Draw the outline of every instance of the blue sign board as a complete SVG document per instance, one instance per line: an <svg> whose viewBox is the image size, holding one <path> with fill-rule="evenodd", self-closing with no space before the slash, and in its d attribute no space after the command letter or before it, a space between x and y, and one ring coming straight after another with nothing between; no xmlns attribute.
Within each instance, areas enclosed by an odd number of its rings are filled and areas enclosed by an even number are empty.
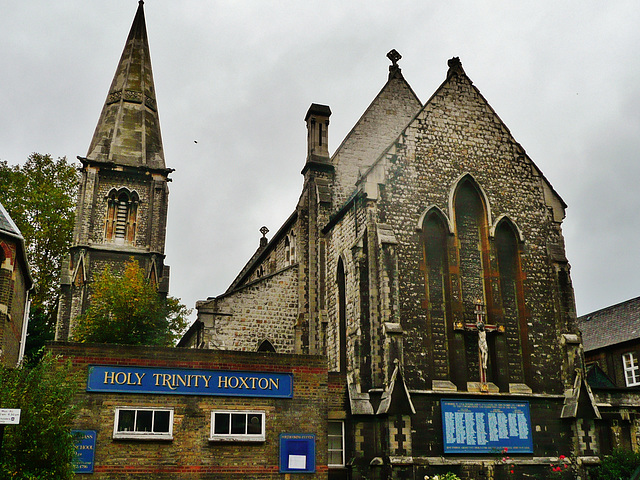
<svg viewBox="0 0 640 480"><path fill-rule="evenodd" d="M280 473L315 473L315 434L296 434L282 433L280 436Z"/></svg>
<svg viewBox="0 0 640 480"><path fill-rule="evenodd" d="M444 449L444 453L500 453L507 447L509 453L533 453L533 442L531 430L529 402L474 400L464 400L442 399L441 403Z"/></svg>
<svg viewBox="0 0 640 480"><path fill-rule="evenodd" d="M73 461L74 472L77 474L84 474L93 473L96 436L96 431L92 430L71 430L75 437L75 442L74 446L75 450L75 458Z"/></svg>
<svg viewBox="0 0 640 480"><path fill-rule="evenodd" d="M87 392L102 392L193 395L293 398L293 374L285 373L176 369L114 366L101 366L95 365L90 367L87 382Z"/></svg>

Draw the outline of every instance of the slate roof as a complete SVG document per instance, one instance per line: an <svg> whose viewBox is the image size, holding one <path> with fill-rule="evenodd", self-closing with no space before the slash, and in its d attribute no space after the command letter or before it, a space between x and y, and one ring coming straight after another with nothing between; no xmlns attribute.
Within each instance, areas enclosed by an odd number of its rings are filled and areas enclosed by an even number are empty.
<svg viewBox="0 0 640 480"><path fill-rule="evenodd" d="M91 143L87 155L87 159L96 162L164 170L165 164L151 63L143 6L141 0L136 14Z"/></svg>
<svg viewBox="0 0 640 480"><path fill-rule="evenodd" d="M640 296L636 298L578 317L578 326L581 332L585 351L590 351L617 344L631 340L640 339Z"/></svg>
<svg viewBox="0 0 640 480"><path fill-rule="evenodd" d="M0 202L0 232L4 233L23 240L22 234L9 215L4 206Z"/></svg>

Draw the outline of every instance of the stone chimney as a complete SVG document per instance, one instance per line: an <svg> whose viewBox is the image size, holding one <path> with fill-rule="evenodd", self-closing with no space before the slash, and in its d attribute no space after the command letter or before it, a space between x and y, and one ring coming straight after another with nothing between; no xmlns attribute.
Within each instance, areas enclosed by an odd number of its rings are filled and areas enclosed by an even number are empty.
<svg viewBox="0 0 640 480"><path fill-rule="evenodd" d="M311 162L313 163L317 162L324 163L329 162L328 137L329 118L331 113L329 106L316 104L312 104L309 109L305 117L305 121L307 126L307 138L308 148L307 163Z"/></svg>

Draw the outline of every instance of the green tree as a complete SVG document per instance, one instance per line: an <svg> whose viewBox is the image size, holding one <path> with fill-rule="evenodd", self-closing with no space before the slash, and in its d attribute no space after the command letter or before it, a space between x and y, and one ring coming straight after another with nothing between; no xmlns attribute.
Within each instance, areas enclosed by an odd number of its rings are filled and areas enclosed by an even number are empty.
<svg viewBox="0 0 640 480"><path fill-rule="evenodd" d="M30 316L29 335L27 342L27 354L32 354L41 349L45 341L53 339L55 331L61 264L70 247L74 221L75 201L78 183L78 175L76 167L64 157L55 160L49 155L33 153L28 158L24 165L9 166L6 162L0 160L0 199L24 237L31 271L35 284L35 292L32 296L32 312Z"/></svg>
<svg viewBox="0 0 640 480"><path fill-rule="evenodd" d="M640 467L640 454L631 450L619 449L614 449L612 453L601 458L601 462L599 466L594 469L594 478L598 480L611 480L626 479L630 478L635 469Z"/></svg>
<svg viewBox="0 0 640 480"><path fill-rule="evenodd" d="M187 326L187 318L190 312L176 297L161 298L154 285L146 279L143 271L135 260L125 263L124 271L121 276L113 273L110 268L106 268L92 287L91 304L84 314L78 318L73 334L73 339L80 342L109 343L137 345L159 345L168 346L173 345Z"/></svg>
<svg viewBox="0 0 640 480"><path fill-rule="evenodd" d="M21 408L20 424L6 426L0 463L0 477L21 480L64 480L74 478L71 462L74 458L74 439L71 433L71 427L77 407L73 401L77 386L77 377L72 374L71 365L47 352L33 368L24 364L17 368L0 367L0 407L5 408Z"/></svg>

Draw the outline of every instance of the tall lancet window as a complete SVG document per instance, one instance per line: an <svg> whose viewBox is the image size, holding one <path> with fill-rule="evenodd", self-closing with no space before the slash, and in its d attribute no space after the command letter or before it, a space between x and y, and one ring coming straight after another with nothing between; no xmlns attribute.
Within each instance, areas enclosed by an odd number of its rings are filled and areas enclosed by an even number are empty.
<svg viewBox="0 0 640 480"><path fill-rule="evenodd" d="M529 361L523 287L523 277L521 269L520 252L520 244L515 226L507 219L503 219L496 228L495 235L495 241L498 263L503 316L508 363L508 378L511 383L526 383L524 367Z"/></svg>
<svg viewBox="0 0 640 480"><path fill-rule="evenodd" d="M137 225L137 214L139 198L136 192L131 192L125 188L118 190L112 189L107 198L107 216L105 230L105 239L120 244L134 244Z"/></svg>
<svg viewBox="0 0 640 480"><path fill-rule="evenodd" d="M426 309L426 319L427 323L423 338L426 352L429 357L429 364L432 370L430 374L433 379L446 379L448 375L447 370L439 371L448 363L446 357L446 350L442 348L435 348L437 344L444 346L453 335L447 331L451 323L447 310L450 302L450 291L448 245L448 230L440 213L435 208L425 216L422 227L423 261L420 265L425 277L425 299L422 306Z"/></svg>
<svg viewBox="0 0 640 480"><path fill-rule="evenodd" d="M287 237L289 236L285 237L284 247L285 253L285 264L286 266L291 265L291 243L289 237Z"/></svg>
<svg viewBox="0 0 640 480"><path fill-rule="evenodd" d="M486 209L478 187L471 179L467 177L459 186L456 193L454 206L455 210L455 224L457 237L460 272L461 289L464 312L464 318L466 322L475 322L475 301L480 300L484 303L489 303L489 299L485 298L485 280L488 280L487 276L489 263L488 254L488 234ZM486 288L486 293L490 294L490 289Z"/></svg>
<svg viewBox="0 0 640 480"><path fill-rule="evenodd" d="M459 273L459 283L463 324L476 324L476 302L486 305L487 316L484 321L490 324L494 323L495 319L492 299L488 232L487 208L479 186L475 183L471 177L466 177L459 184L454 197L455 223ZM478 335L464 334L464 354L466 358L468 381L477 382L481 379L478 349ZM489 344L489 354L487 369L487 381L494 382L494 373L496 365L494 357L495 348L493 344L495 335L491 335L487 337Z"/></svg>
<svg viewBox="0 0 640 480"><path fill-rule="evenodd" d="M346 338L346 280L344 264L341 258L338 261L337 275L338 293L338 333L337 331L339 349L338 356L339 365L337 370L341 372L346 372L347 353Z"/></svg>

